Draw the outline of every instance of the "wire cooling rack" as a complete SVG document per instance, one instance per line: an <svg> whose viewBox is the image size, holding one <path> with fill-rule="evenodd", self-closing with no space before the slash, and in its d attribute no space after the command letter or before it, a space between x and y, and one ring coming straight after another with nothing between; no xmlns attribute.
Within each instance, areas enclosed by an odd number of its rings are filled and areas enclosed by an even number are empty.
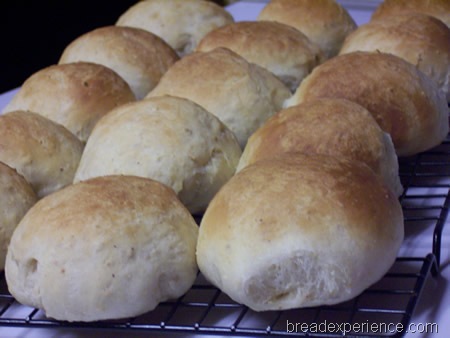
<svg viewBox="0 0 450 338"><path fill-rule="evenodd" d="M284 311L274 311L257 313L244 306L237 304L199 275L193 287L182 297L174 301L161 303L155 310L139 317L123 320L106 321L91 323L70 323L47 319L42 311L19 304L7 291L4 275L0 275L0 326L40 328L86 328L100 330L117 330L158 332L169 337L177 333L205 335L258 337L262 336L315 337L401 337L404 333L400 327L407 328L427 278L439 273L439 268L442 231L447 218L450 199L450 137L445 142L431 151L400 160L400 176L405 190L400 198L405 218L405 229L412 233L431 228L435 232L430 240L430 253L424 257L399 257L386 275L377 283L352 300L337 305Z"/></svg>

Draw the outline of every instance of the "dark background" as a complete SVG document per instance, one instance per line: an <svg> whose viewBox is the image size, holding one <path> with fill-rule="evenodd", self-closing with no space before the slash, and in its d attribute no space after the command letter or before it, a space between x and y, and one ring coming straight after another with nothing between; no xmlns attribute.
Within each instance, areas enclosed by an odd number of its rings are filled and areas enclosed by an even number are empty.
<svg viewBox="0 0 450 338"><path fill-rule="evenodd" d="M57 63L65 47L78 36L98 27L115 24L121 14L139 0L134 0L104 1L105 0L79 1L70 0L48 1L0 0L0 93L4 92L19 86L33 73L43 68Z"/></svg>
<svg viewBox="0 0 450 338"><path fill-rule="evenodd" d="M78 36L91 30L102 26L114 24L120 15L132 5L138 1L134 0L106 1L76 1L72 0L50 1L40 1L0 0L0 93L19 86L33 73L47 66L57 63L62 52L66 46Z"/></svg>

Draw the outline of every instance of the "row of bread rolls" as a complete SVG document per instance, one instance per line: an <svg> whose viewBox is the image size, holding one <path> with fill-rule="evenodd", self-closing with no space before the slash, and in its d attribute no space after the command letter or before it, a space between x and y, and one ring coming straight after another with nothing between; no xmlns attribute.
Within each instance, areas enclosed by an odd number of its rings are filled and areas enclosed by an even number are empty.
<svg viewBox="0 0 450 338"><path fill-rule="evenodd" d="M161 301L180 296L190 288L197 274L195 255L198 227L187 207L181 203L174 190L155 180L129 175L105 176L77 184L71 184L81 156L82 142L62 126L40 115L25 111L14 111L0 116L0 128L4 133L1 144L2 161L7 161L10 167L0 162L0 189L2 197L2 206L0 214L0 244L1 266L5 265L6 280L11 294L21 303L43 309L48 316L62 320L87 321L133 316L151 310Z"/></svg>
<svg viewBox="0 0 450 338"><path fill-rule="evenodd" d="M374 23L390 34L390 43L380 36L380 44L360 31L365 27L353 29L333 40L338 46L326 61L318 65L300 83L294 94L284 103L284 108L270 118L250 136L241 157L236 173L213 198L201 221L196 255L200 271L215 285L235 300L257 311L278 310L338 303L351 299L381 278L393 264L404 237L403 213L397 197L402 191L398 170L397 156L409 156L432 148L442 142L449 132L447 103L449 60L449 32L447 27L436 19L417 13L386 19L390 24ZM293 25L307 35L308 30L302 27L303 22L314 21L315 16L303 17L306 7L323 6L322 16L338 4L333 1L273 0L260 12L259 19L274 20ZM239 45L242 38L237 34L237 43L227 41L229 47ZM346 17L335 12L336 19ZM436 1L436 7L442 6L442 1ZM343 48L351 48L353 52L347 53ZM316 23L313 27L328 27ZM232 30L229 26L218 30Z"/></svg>
<svg viewBox="0 0 450 338"><path fill-rule="evenodd" d="M334 1L271 1L261 14L267 17L256 23L234 23L224 9L203 0L140 1L119 19L116 26L101 27L74 40L63 52L59 65L48 67L30 77L4 112L0 125L17 114L31 130L11 135L12 140L25 138L24 160L18 164L1 157L35 186L40 185L40 200L24 217L12 238L6 261L6 274L9 290L20 302L42 308L50 318L88 321L137 315L152 309L161 301L182 295L192 285L197 269L195 259L206 277L236 300L258 310L278 309L334 303L353 297L381 277L393 262L403 235L401 208L396 197L401 192L396 155L409 155L437 145L448 132L445 102L432 80L398 57L365 52L336 56L345 38L357 28L349 14ZM280 23L268 22L273 7L274 16L284 12L308 17L304 27L289 28L289 21ZM44 129L65 144L49 146L50 136L28 137ZM197 244L197 228L191 214L205 211ZM378 67L367 75L367 88L358 93L359 85L372 62ZM65 179L61 178L66 160L76 164ZM57 127L31 127L38 118ZM328 100L329 89L320 94L322 84L338 90ZM284 151L309 153L279 157ZM60 135L75 134L71 144ZM380 101L389 108L374 110ZM8 151L19 151L11 140ZM32 178L44 176L46 180L34 182ZM32 157L36 147L41 155ZM233 175L239 161L239 173ZM90 278L76 278L84 273Z"/></svg>
<svg viewBox="0 0 450 338"><path fill-rule="evenodd" d="M1 216L1 252L9 291L19 302L44 310L47 316L62 320L89 321L135 316L153 309L162 301L181 296L190 288L198 272L195 255L198 227L191 213L202 212L216 191L234 172L241 154L241 148L235 136L217 117L192 101L175 97L159 97L144 101L140 100L151 91L169 67L199 39L206 31L232 21L231 16L221 7L203 0L150 1L162 18L164 9L171 18L163 18L162 26L170 22L168 33L176 31L175 23L182 15L185 20L173 47L160 36L138 28L117 26L101 27L77 38L62 52L59 64L42 69L29 77L0 117L0 127L4 135L0 149L0 159L11 167L0 165L0 188L5 198ZM186 35L186 29L192 30L194 43ZM190 19L198 21L196 28L190 23Z"/></svg>

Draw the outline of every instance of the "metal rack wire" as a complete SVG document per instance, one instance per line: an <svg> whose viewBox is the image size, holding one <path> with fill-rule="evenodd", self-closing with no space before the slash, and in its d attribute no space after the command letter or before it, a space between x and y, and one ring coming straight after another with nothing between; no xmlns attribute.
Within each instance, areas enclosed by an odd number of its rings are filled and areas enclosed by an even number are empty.
<svg viewBox="0 0 450 338"><path fill-rule="evenodd" d="M447 218L450 202L450 136L442 145L428 152L400 160L400 176L405 189L400 199L404 212L406 228L415 231L430 227L434 229L433 240L430 239L430 253L424 257L399 257L389 272L377 283L352 300L336 305L285 311L257 313L244 306L237 304L199 275L193 287L180 299L160 304L155 310L136 318L90 323L71 323L47 319L42 311L21 305L8 293L4 276L0 275L0 326L47 328L87 328L101 330L112 330L143 331L165 333L170 336L176 333L241 336L247 336L330 337L401 337L405 333L388 325L392 323L400 324L404 329L408 326L427 278L439 273L439 268L442 232ZM333 330L324 333L323 328L326 322L336 324ZM343 332L349 328L348 324L352 325L353 331ZM378 325L379 331L373 329L374 324ZM304 326L296 326L300 321Z"/></svg>

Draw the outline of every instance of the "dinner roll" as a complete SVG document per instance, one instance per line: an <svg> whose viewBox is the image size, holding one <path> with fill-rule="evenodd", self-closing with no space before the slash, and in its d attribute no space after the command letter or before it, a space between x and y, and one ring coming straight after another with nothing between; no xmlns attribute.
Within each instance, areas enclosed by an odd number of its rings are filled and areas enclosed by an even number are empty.
<svg viewBox="0 0 450 338"><path fill-rule="evenodd" d="M294 95L284 103L287 107L303 102L319 98L330 97L345 98L358 103L370 111L382 129L390 134L398 156L409 156L429 149L441 143L449 132L447 103L444 94L439 91L435 83L410 63L394 55L377 52L354 52L347 54L341 55L327 61L315 68L311 74L303 81Z"/></svg>
<svg viewBox="0 0 450 338"><path fill-rule="evenodd" d="M164 39L181 57L194 51L199 41L210 31L218 27L234 22L233 17L222 7L210 1L200 0L147 0L138 2L121 15L116 24L120 26L128 26L140 28L153 33Z"/></svg>
<svg viewBox="0 0 450 338"><path fill-rule="evenodd" d="M149 93L147 97L170 95L182 97L197 103L218 117L236 136L242 148L244 147L248 137L272 115L282 107L284 101L291 96L289 89L277 78L271 73L258 65L247 62L244 58L225 48L217 48L209 52L197 52L183 58L171 67L168 72L164 75L158 85Z"/></svg>
<svg viewBox="0 0 450 338"><path fill-rule="evenodd" d="M0 161L17 170L32 186L39 197L43 197L72 183L73 178L81 157L83 146L80 140L64 127L38 114L24 111L15 111L0 116Z"/></svg>
<svg viewBox="0 0 450 338"><path fill-rule="evenodd" d="M422 13L435 17L445 23L450 28L450 1L446 0L384 0L376 9L373 13L371 20L373 20L387 16L397 15L398 14L407 12Z"/></svg>
<svg viewBox="0 0 450 338"><path fill-rule="evenodd" d="M227 25L214 30L209 33L202 39L197 47L197 51L207 52L219 47L225 47L233 51L243 57L248 61L260 65L275 74L293 93L303 78L316 66L321 62L323 57L320 49L307 38L304 34L290 26L275 22L265 21L257 22L239 22Z"/></svg>
<svg viewBox="0 0 450 338"><path fill-rule="evenodd" d="M272 117L250 137L242 155L237 170L239 171L244 167L263 159L275 157L281 154L291 152L300 152L310 154L322 154L364 162L377 174L381 176L386 185L391 188L395 195L400 195L403 191L398 172L398 161L392 141L389 135L383 132L371 114L364 108L356 103L343 99L333 98L325 99L326 98L306 102L282 110Z"/></svg>
<svg viewBox="0 0 450 338"><path fill-rule="evenodd" d="M43 199L32 207L14 231L7 255L5 269L8 288L16 300L23 304L42 309L48 317L69 321L91 321L129 317L138 315L154 309L159 302L181 296L192 286L197 274L195 251L198 228L190 213L181 204L172 190L157 182L148 179L129 176L110 176L98 178L70 186Z"/></svg>
<svg viewBox="0 0 450 338"><path fill-rule="evenodd" d="M201 222L197 247L197 260L200 270L206 278L237 302L244 304L256 311L275 310L333 304L349 300L380 279L394 262L403 238L403 219L401 206L396 197L370 168L361 162L338 159L330 156L319 155L287 154L283 157L260 161L245 168L234 176L216 195L209 206Z"/></svg>
<svg viewBox="0 0 450 338"><path fill-rule="evenodd" d="M31 75L24 83L18 92L4 109L2 113L18 110L26 110L35 112L66 127L82 141L85 143L97 120L115 107L135 100L133 93L126 82L117 74L108 68L100 65L91 63L80 62L71 64L49 66Z"/></svg>
<svg viewBox="0 0 450 338"><path fill-rule="evenodd" d="M147 31L136 28L126 27L107 26L95 29L80 36L70 43L64 50L59 61L60 64L84 61L101 64L112 69L116 72L128 83L137 99L143 98L158 82L160 78L175 61L178 60L178 56L172 48L159 37Z"/></svg>
<svg viewBox="0 0 450 338"><path fill-rule="evenodd" d="M334 0L271 0L262 10L258 16L257 20L265 20L276 21L287 24L296 28L306 35L311 41L319 46L327 59L337 55L342 44L346 36L357 27L355 22L346 10L338 3Z"/></svg>
<svg viewBox="0 0 450 338"><path fill-rule="evenodd" d="M389 16L373 21L361 26L347 37L339 54L343 54L356 51L379 51L393 54L400 57L413 64L420 70L429 77L434 80L447 97L447 101L450 101L450 29L439 20L430 16L418 13L407 13L393 16Z"/></svg>
<svg viewBox="0 0 450 338"><path fill-rule="evenodd" d="M0 240L0 270L4 269L7 250L10 240L14 230L24 215L37 201L37 197L34 191L28 182L15 170L5 164L0 162Z"/></svg>
<svg viewBox="0 0 450 338"><path fill-rule="evenodd" d="M218 190L234 173L241 154L241 149L233 133L213 115L189 100L175 97L163 96L165 97L155 97L126 105L113 110L97 124L87 144L74 179L75 182L98 176L114 174L125 174L152 178L169 186L177 193L180 199L192 213L203 212L210 200Z"/></svg>

